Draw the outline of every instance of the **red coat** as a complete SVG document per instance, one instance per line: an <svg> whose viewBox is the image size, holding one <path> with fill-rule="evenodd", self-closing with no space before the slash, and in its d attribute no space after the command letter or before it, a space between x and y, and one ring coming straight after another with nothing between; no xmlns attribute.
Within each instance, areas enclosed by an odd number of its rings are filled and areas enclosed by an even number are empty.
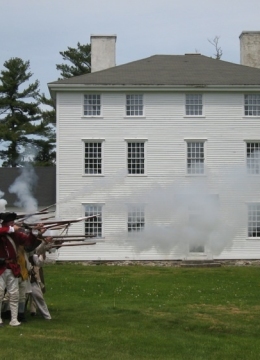
<svg viewBox="0 0 260 360"><path fill-rule="evenodd" d="M31 246L38 243L37 242L37 238L32 234L27 235L21 232L8 233L9 229L9 227L0 227L0 258L15 260L13 261L16 262L17 256L16 252L13 246L9 240L8 239L6 235L10 236L16 245L17 247L18 245ZM10 268L8 264L1 264L0 262L0 275L8 268Z"/></svg>

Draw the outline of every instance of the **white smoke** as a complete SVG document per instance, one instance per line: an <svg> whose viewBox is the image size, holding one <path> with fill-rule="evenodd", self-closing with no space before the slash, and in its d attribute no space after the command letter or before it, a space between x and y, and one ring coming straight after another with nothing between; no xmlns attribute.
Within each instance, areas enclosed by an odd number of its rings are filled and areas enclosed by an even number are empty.
<svg viewBox="0 0 260 360"><path fill-rule="evenodd" d="M176 180L170 184L167 180L170 176L165 176L165 184L150 184L138 182L138 185L132 193L129 179L124 172L108 178L98 179L91 184L82 188L63 199L60 203L69 201L67 205L62 208L64 216L66 207L72 211L70 200L83 196L84 200L87 193L89 199L97 199L105 204L104 219L107 213L111 217L112 223L117 224L117 229L109 231L109 239L113 239L116 245L131 247L138 253L155 248L159 254L168 255L172 251L184 255L190 252L203 249L215 255L219 255L224 249L228 249L233 245L233 241L241 229L246 229L247 223L247 201L254 201L255 194L259 193L258 177L248 176L245 166L233 166L232 169L228 163L227 167L219 168L216 173L211 173L207 168L208 176L188 176L184 179ZM127 206L133 204L144 206L145 227L140 231L133 231L128 233L126 224L127 220ZM73 210L74 215L82 210L77 204Z"/></svg>
<svg viewBox="0 0 260 360"><path fill-rule="evenodd" d="M184 181L176 181L169 185L154 185L151 189L138 191L129 198L125 197L115 202L114 206L118 206L121 210L126 209L126 204L142 204L145 209L145 227L140 231L132 231L126 236L124 228L112 235L118 245L123 240L123 245L132 246L136 252L150 251L153 247L161 254L167 255L173 250L184 255L192 251L208 250L214 255L218 255L226 248L230 247L241 226L246 225L246 207L245 202L252 190L253 185L258 188L257 179L247 176L245 169L240 167L221 169L221 177L211 175L207 177L191 177Z"/></svg>
<svg viewBox="0 0 260 360"><path fill-rule="evenodd" d="M75 207L71 206L70 201L75 199L80 198L86 194L92 195L96 192L113 193L114 190L121 186L124 186L126 175L126 170L123 169L117 172L111 177L104 177L96 178L94 182L85 186L81 187L77 190L74 191L59 201L56 205L57 206L64 204L63 217L69 218L73 217L73 218L82 216L81 208L77 206ZM118 199L121 203L122 198ZM112 196L109 197L112 199Z"/></svg>
<svg viewBox="0 0 260 360"><path fill-rule="evenodd" d="M31 162L35 159L39 152L39 149L33 145L31 144L26 144L28 145L24 146L22 152L20 153L18 163L23 163L27 164L25 166Z"/></svg>
<svg viewBox="0 0 260 360"><path fill-rule="evenodd" d="M32 194L35 186L37 182L38 178L32 166L27 164L24 168L20 168L21 174L16 178L14 182L9 188L9 192L16 195L18 199L14 205L22 208L29 213L37 211L38 203Z"/></svg>
<svg viewBox="0 0 260 360"><path fill-rule="evenodd" d="M6 210L7 201L4 199L1 198L3 197L5 193L0 190L0 212L5 212Z"/></svg>

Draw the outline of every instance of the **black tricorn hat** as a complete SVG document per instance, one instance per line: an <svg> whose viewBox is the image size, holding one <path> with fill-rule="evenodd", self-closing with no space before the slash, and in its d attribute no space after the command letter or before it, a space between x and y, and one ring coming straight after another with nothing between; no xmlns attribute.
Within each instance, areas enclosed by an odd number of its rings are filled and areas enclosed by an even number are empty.
<svg viewBox="0 0 260 360"><path fill-rule="evenodd" d="M13 212L6 212L4 213L0 213L0 221L1 219L3 224L4 223L8 222L13 221L17 218L17 214Z"/></svg>

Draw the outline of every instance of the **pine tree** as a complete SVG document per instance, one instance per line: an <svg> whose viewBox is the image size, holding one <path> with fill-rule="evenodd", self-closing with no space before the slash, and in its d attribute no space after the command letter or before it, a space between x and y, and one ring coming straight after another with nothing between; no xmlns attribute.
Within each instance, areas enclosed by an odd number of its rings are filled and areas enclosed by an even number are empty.
<svg viewBox="0 0 260 360"><path fill-rule="evenodd" d="M77 48L68 47L68 50L63 52L59 52L62 57L64 61L68 61L73 65L63 64L57 64L56 69L61 71L62 78L68 78L92 72L91 71L91 44L81 45L78 41Z"/></svg>
<svg viewBox="0 0 260 360"><path fill-rule="evenodd" d="M48 132L49 142L45 144L41 139L35 140L34 144L40 150L37 154L34 159L34 166L39 164L44 165L54 164L56 159L55 144L56 139L55 137L56 115L55 105L53 100L51 98L47 98L44 93L40 97L40 101L42 105L46 105L52 110L42 110L41 112L42 118L44 123L49 124L49 134ZM77 48L68 47L68 50L59 53L64 58L62 59L71 63L71 65L67 64L57 64L56 69L61 71L62 78L69 78L73 76L81 75L86 73L90 73L91 69L91 44L81 45L78 41Z"/></svg>
<svg viewBox="0 0 260 360"><path fill-rule="evenodd" d="M3 167L15 167L20 166L28 157L27 151L28 147L35 148L36 152L38 151L36 142L40 139L48 142L49 130L49 126L48 121L42 120L42 115L40 107L40 103L39 84L38 80L28 85L26 84L33 75L30 71L30 62L17 58L12 58L3 64L5 70L1 70L0 81L0 143L1 141L0 157Z"/></svg>
<svg viewBox="0 0 260 360"><path fill-rule="evenodd" d="M43 93L40 97L41 104L46 105L51 109L49 110L41 110L42 119L43 125L46 125L46 130L47 130L46 134L48 141L41 139L35 140L35 144L38 151L34 159L34 165L37 166L39 165L44 166L54 165L56 162L56 150L55 152L56 146L56 114L54 101L50 98L46 98L46 97Z"/></svg>

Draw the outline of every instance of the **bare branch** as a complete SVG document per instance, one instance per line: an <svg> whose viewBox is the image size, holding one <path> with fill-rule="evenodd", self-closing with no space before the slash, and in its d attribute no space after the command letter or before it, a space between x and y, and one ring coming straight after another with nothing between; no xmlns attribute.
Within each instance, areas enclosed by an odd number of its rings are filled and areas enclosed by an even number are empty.
<svg viewBox="0 0 260 360"><path fill-rule="evenodd" d="M213 45L214 46L216 51L215 58L219 60L220 59L221 59L223 53L221 48L218 43L219 43L220 36L219 38L219 36L215 36L213 40L209 39L208 38L209 43Z"/></svg>

